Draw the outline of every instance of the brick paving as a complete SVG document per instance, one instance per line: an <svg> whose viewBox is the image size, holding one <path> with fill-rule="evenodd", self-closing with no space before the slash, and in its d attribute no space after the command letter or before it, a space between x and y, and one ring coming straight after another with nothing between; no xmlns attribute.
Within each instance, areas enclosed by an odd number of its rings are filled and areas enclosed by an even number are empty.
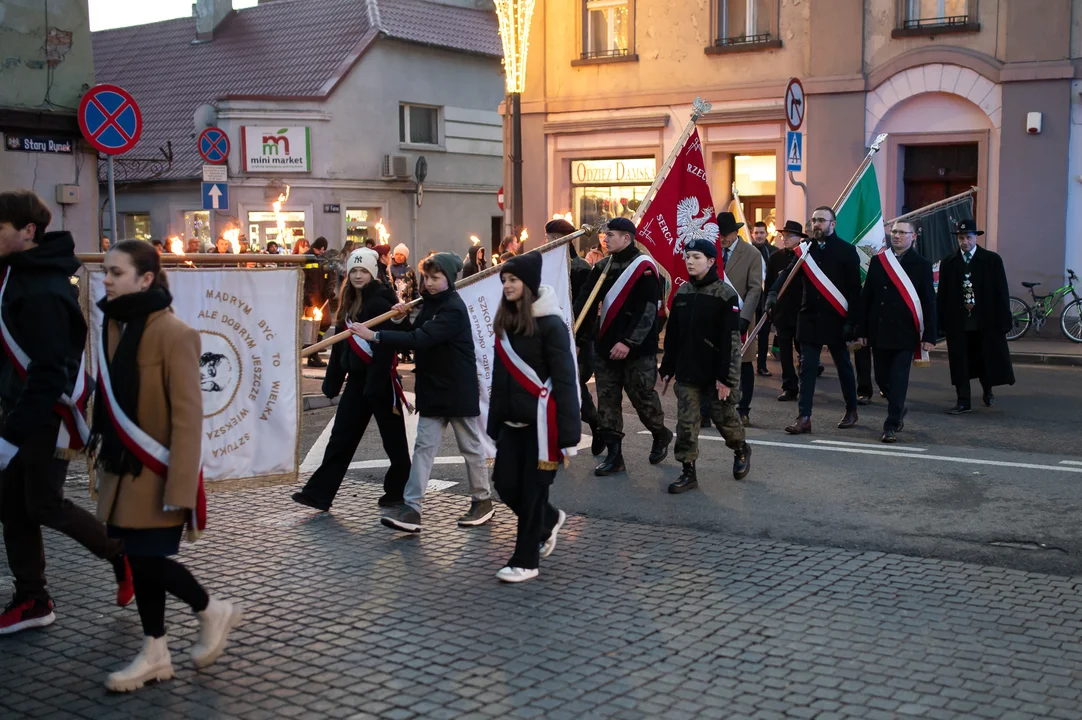
<svg viewBox="0 0 1082 720"><path fill-rule="evenodd" d="M178 678L130 695L110 696L101 685L106 673L128 662L142 643L137 612L113 607L109 568L55 533L46 537L58 620L51 628L0 639L0 718L69 718L352 717L681 718L1079 718L1082 714L1082 619L1077 579L954 562L733 538L713 533L571 516L538 581L503 587L492 576L513 549L514 517L501 507L492 526L466 531L453 524L467 501L451 494L434 494L426 506L426 529L420 537L401 536L377 525L379 486L353 482L345 487L332 515L316 516L289 503L290 488L269 488L211 495L211 532L199 544L184 548L182 558L211 591L245 601L247 617L227 654L209 670L195 673L186 657L196 622L180 605L170 600L171 645Z"/></svg>

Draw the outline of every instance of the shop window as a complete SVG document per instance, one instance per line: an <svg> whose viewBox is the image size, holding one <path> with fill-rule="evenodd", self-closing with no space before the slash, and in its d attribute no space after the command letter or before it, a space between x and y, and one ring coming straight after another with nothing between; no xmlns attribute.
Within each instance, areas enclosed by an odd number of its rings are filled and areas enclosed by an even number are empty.
<svg viewBox="0 0 1082 720"><path fill-rule="evenodd" d="M440 142L439 125L439 107L404 104L400 104L399 113L399 135L401 144L416 145L438 146Z"/></svg>
<svg viewBox="0 0 1082 720"><path fill-rule="evenodd" d="M587 224L594 225L619 217L632 217L645 197L656 175L656 161L654 157L642 158L591 160L576 160L571 163L572 207L577 225Z"/></svg>
<svg viewBox="0 0 1082 720"><path fill-rule="evenodd" d="M291 253L296 240L305 236L305 211L251 211L247 213L248 237L250 245L254 248L265 248L268 242L273 241L277 243L282 253Z"/></svg>
<svg viewBox="0 0 1082 720"><path fill-rule="evenodd" d="M918 34L930 34L946 32L969 32L979 30L977 19L977 0L897 0L897 11L898 21L894 37Z"/></svg>
<svg viewBox="0 0 1082 720"><path fill-rule="evenodd" d="M627 58L631 56L633 44L633 8L631 0L585 0L584 5L582 59Z"/></svg>
<svg viewBox="0 0 1082 720"><path fill-rule="evenodd" d="M185 238L184 236L185 243L193 239L199 240L200 248L208 248L212 240L210 229L210 211L186 211L184 214Z"/></svg>
<svg viewBox="0 0 1082 720"><path fill-rule="evenodd" d="M120 219L121 239L137 239L147 241L151 241L150 222L150 217L149 213L123 213Z"/></svg>
<svg viewBox="0 0 1082 720"><path fill-rule="evenodd" d="M381 238L379 226L382 222L382 211L377 208L347 208L345 212L346 226L346 240L363 245L365 241L370 238L379 243Z"/></svg>
<svg viewBox="0 0 1082 720"><path fill-rule="evenodd" d="M730 48L768 45L777 38L778 6L777 0L719 0L717 16L718 21L716 47Z"/></svg>

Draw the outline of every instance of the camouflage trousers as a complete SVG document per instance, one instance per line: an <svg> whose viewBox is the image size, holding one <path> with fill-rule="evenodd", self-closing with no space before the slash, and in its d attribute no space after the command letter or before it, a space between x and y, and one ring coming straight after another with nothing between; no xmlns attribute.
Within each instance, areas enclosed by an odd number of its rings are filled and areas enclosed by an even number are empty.
<svg viewBox="0 0 1082 720"><path fill-rule="evenodd" d="M595 369L599 434L608 442L623 438L623 395L625 391L644 426L656 436L664 435L668 437L664 422L664 413L659 396L655 388L657 377L656 360L652 355L620 361L597 357Z"/></svg>
<svg viewBox="0 0 1082 720"><path fill-rule="evenodd" d="M738 388L734 388L726 400L720 400L714 387L705 388L694 385L677 382L674 387L677 400L677 420L674 458L681 463L694 463L698 456L698 438L701 426L700 404L705 399L708 403L710 417L718 427L728 447L735 450L741 447L745 441L745 429L741 422L736 408L740 395Z"/></svg>

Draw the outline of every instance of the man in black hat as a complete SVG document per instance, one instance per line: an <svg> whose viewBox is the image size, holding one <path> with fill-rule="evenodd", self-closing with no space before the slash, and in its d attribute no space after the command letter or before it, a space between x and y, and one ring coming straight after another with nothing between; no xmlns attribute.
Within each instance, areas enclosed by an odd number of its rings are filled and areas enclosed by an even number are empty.
<svg viewBox="0 0 1082 720"><path fill-rule="evenodd" d="M779 350L779 357L782 369L782 392L777 399L781 402L797 401L799 384L794 358L797 317L800 307L800 298L795 291L788 291L779 298L771 314L771 320L775 330L775 337ZM808 237L803 230L803 226L798 221L788 220L782 228L780 249L769 258L767 266L766 288L771 288L781 274L796 258L796 248Z"/></svg>
<svg viewBox="0 0 1082 720"><path fill-rule="evenodd" d="M770 258L778 252L779 248L768 242L768 229L766 223L758 221L753 224L752 233L752 244L762 255L764 262L768 267ZM770 347L770 326L766 324L757 338L756 371L758 375L766 377L773 376L767 366L767 359ZM756 323L760 320L764 313L764 306L767 286L764 280L764 289L761 294L756 316Z"/></svg>
<svg viewBox="0 0 1082 720"><path fill-rule="evenodd" d="M583 343L593 339L596 353L596 387L598 398L598 434L603 437L607 450L606 458L595 470L596 476L607 476L626 469L622 455L623 424L622 397L625 392L654 440L648 461L657 465L666 458L674 434L666 428L664 414L657 391L658 310L662 289L658 270L652 259L640 251L634 242L636 227L628 218L616 218L607 222L606 239L609 255L594 266L575 304L576 318L585 311L591 323L596 316L596 330L587 330L587 322L580 328L578 342ZM608 272L598 294L587 308L586 301L607 266Z"/></svg>
<svg viewBox="0 0 1082 720"><path fill-rule="evenodd" d="M959 247L959 251L941 263L937 303L939 326L946 334L952 385L957 389L957 404L947 412L953 415L960 415L972 411L970 380L977 377L982 385L984 405L992 406L994 402L993 386L1013 385L1015 381L1006 335L1012 325L1007 281L1002 260L999 255L977 245L977 237L983 234L972 219L964 219L958 223L955 233Z"/></svg>
<svg viewBox="0 0 1082 720"><path fill-rule="evenodd" d="M859 315L861 285L858 249L835 235L836 217L831 207L820 206L812 214L812 241L809 245L808 258L787 292L797 292L802 299L797 321L797 340L800 344L801 364L799 399L799 414L795 422L784 429L791 434L811 433L811 414L822 346L828 347L838 372L847 411L838 425L840 430L855 427L858 418L856 379L846 341L855 339L855 323ZM781 286L795 266L795 261L778 277L767 299L768 309L776 303Z"/></svg>

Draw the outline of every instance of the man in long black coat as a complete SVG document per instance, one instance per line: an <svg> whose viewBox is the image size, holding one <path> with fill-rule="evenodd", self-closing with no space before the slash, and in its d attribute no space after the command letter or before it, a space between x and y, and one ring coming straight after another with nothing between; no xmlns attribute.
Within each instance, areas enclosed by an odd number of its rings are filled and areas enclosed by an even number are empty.
<svg viewBox="0 0 1082 720"><path fill-rule="evenodd" d="M871 347L876 382L888 400L888 411L881 440L886 443L897 442L896 433L902 429L911 367L918 349L930 352L937 338L936 327L935 295L931 263L919 255L913 246L916 236L912 222L896 221L891 231L890 247L871 260L862 294L861 310L857 331L862 345ZM913 310L919 310L923 332L919 332ZM890 263L887 252L897 259L897 265ZM903 274L894 275L899 267ZM915 300L908 292L911 287Z"/></svg>
<svg viewBox="0 0 1082 720"><path fill-rule="evenodd" d="M785 430L792 434L811 433L811 414L821 352L824 345L829 349L839 374L839 379L847 410L838 426L841 430L854 427L857 421L857 402L856 379L846 342L855 339L855 326L859 313L861 287L859 258L857 248L835 235L836 217L831 207L816 208L812 216L812 237L808 253L840 295L844 302L840 309L821 292L817 284L810 279L810 267L803 266L787 292L797 292L803 298L797 320L797 340L800 344L801 363L798 419ZM768 308L777 303L777 293L796 264L795 260L777 279L767 300Z"/></svg>
<svg viewBox="0 0 1082 720"><path fill-rule="evenodd" d="M771 316L782 369L782 392L777 399L782 402L796 401L798 397L799 384L794 357L797 316L802 298L795 291L788 291L777 301ZM807 237L800 222L790 220L785 223L780 234L780 248L767 260L767 273L765 284L766 289L771 289L777 279L796 258L795 249Z"/></svg>
<svg viewBox="0 0 1082 720"><path fill-rule="evenodd" d="M1013 385L1015 381L1006 335L1012 324L1008 288L1003 262L999 255L977 245L977 237L983 234L972 219L959 221L955 232L960 250L941 263L937 302L939 326L946 334L952 383L957 391L957 404L947 412L955 416L970 412L972 407L970 385L971 378L979 378L982 387L984 404L991 407L994 402L993 386Z"/></svg>

